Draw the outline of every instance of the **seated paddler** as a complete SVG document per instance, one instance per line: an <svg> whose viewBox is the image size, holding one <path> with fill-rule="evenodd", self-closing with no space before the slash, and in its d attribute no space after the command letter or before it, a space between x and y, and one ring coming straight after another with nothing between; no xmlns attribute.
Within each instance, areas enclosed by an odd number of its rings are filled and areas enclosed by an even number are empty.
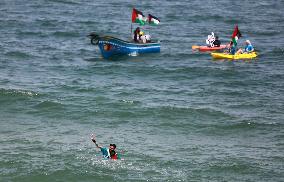
<svg viewBox="0 0 284 182"><path fill-rule="evenodd" d="M213 46L216 47L220 47L221 43L221 41L220 41L218 36L216 36L215 39L214 43L213 41Z"/></svg>
<svg viewBox="0 0 284 182"><path fill-rule="evenodd" d="M215 39L215 36L213 32L212 32L210 36L209 34L206 40L206 43L208 47L214 47L213 41L214 43Z"/></svg>
<svg viewBox="0 0 284 182"><path fill-rule="evenodd" d="M230 43L226 45L226 48L224 52L225 53L233 55L236 53L236 48L233 43L233 41L230 41Z"/></svg>
<svg viewBox="0 0 284 182"><path fill-rule="evenodd" d="M254 48L251 43L250 40L246 40L245 42L245 46L246 45L244 49L242 49L240 48L237 52L237 54L248 53L255 51L254 50Z"/></svg>

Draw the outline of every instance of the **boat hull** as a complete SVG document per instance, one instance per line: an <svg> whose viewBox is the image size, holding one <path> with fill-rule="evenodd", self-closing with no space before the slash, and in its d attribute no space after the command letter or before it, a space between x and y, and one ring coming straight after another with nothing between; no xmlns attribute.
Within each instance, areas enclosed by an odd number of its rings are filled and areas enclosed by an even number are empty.
<svg viewBox="0 0 284 182"><path fill-rule="evenodd" d="M201 52L213 51L217 50L221 50L227 47L225 46L227 45L220 45L220 47L213 47L203 46L199 46L198 50Z"/></svg>
<svg viewBox="0 0 284 182"><path fill-rule="evenodd" d="M211 53L211 56L216 59L231 59L235 60L242 59L251 59L257 57L257 56L256 52L252 52L250 53L236 54L234 55L222 53Z"/></svg>
<svg viewBox="0 0 284 182"><path fill-rule="evenodd" d="M146 44L141 43L137 43L125 41L114 37L108 36L103 36L103 37L96 35L96 37L92 39L91 37L91 40L92 44L96 44L99 48L103 57L107 59L113 56L120 55L135 55L147 53L156 53L160 52L160 43L158 42L144 43Z"/></svg>

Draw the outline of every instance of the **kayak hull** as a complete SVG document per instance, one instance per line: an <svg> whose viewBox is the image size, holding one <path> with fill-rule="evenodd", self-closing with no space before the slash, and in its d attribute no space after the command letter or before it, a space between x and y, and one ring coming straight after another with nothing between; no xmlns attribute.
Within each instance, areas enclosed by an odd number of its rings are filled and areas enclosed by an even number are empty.
<svg viewBox="0 0 284 182"><path fill-rule="evenodd" d="M201 46L197 46L197 48L194 48L200 51L201 52L207 52L212 51L221 50L226 48L226 45L220 45L220 47L215 47Z"/></svg>
<svg viewBox="0 0 284 182"><path fill-rule="evenodd" d="M251 53L235 54L236 55L221 53L211 53L211 56L216 59L230 59L234 60L243 59L251 59L257 57L257 56L256 52L251 52Z"/></svg>
<svg viewBox="0 0 284 182"><path fill-rule="evenodd" d="M113 56L122 55L134 55L148 53L156 53L160 52L160 43L158 42L144 43L137 43L125 41L114 37L108 36L99 36L95 34L89 34L92 35L91 39L91 43L98 46L100 50L103 57L107 59Z"/></svg>

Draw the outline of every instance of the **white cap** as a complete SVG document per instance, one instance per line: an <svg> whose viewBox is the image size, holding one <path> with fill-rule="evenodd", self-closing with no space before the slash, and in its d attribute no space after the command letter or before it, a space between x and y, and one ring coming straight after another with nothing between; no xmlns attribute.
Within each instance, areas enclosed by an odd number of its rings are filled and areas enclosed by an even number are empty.
<svg viewBox="0 0 284 182"><path fill-rule="evenodd" d="M252 43L248 40L244 41L249 44L250 44Z"/></svg>

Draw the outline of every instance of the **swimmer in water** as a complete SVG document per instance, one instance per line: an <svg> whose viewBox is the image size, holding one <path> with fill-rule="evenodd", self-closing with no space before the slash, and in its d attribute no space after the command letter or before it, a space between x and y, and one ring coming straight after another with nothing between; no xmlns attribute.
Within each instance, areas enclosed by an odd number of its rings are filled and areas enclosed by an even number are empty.
<svg viewBox="0 0 284 182"><path fill-rule="evenodd" d="M111 159L115 160L120 159L120 156L116 153L115 148L116 150L116 145L114 144L110 144L110 145L108 149L98 145L96 142L94 134L91 135L91 140L95 143L96 147L100 149L102 153L104 158L107 159Z"/></svg>

